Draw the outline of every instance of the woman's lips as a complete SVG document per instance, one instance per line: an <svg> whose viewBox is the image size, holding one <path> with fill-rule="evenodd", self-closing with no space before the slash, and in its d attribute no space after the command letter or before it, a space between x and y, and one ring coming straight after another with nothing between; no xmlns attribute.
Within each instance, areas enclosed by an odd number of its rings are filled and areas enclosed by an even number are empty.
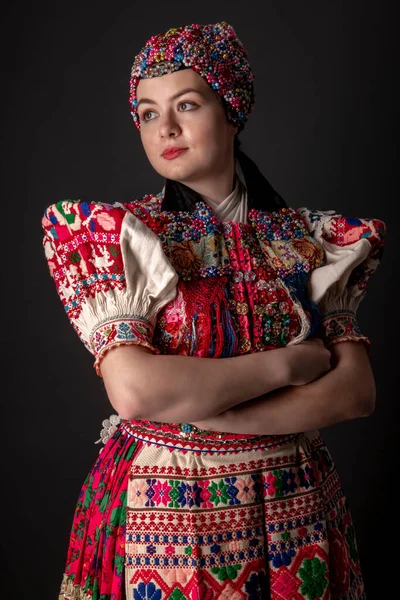
<svg viewBox="0 0 400 600"><path fill-rule="evenodd" d="M178 157L179 156L189 148L176 148L174 149L168 150L168 151L162 154L162 157L168 160L171 160Z"/></svg>

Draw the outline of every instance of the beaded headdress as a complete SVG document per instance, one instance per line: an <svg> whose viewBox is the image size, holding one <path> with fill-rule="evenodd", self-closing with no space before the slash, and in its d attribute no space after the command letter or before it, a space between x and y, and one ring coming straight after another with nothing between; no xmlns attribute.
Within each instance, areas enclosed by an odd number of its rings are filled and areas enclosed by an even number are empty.
<svg viewBox="0 0 400 600"><path fill-rule="evenodd" d="M130 99L131 113L136 127L140 131L140 124L137 108L137 87L140 79L163 75L184 68L190 68L203 77L222 99L225 106L228 120L238 127L239 132L242 129L255 102L253 75L247 56L247 52L232 26L223 21L219 23L205 25L193 24L170 29L166 32L152 36L135 58L131 71L130 88Z"/></svg>

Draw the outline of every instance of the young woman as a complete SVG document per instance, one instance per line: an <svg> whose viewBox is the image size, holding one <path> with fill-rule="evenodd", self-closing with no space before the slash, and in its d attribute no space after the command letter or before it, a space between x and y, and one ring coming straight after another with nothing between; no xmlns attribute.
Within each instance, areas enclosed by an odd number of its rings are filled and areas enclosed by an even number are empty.
<svg viewBox="0 0 400 600"><path fill-rule="evenodd" d="M375 386L367 351L369 342L357 326L356 311L369 279L381 259L385 225L377 219L348 219L334 212L288 208L250 159L240 150L237 138L254 104L253 78L245 49L231 26L224 23L184 26L152 37L137 56L132 69L130 93L131 112L150 163L166 180L163 191L122 205L63 201L48 208L43 219L45 252L51 272L71 323L95 359L95 365L117 414L104 423L102 438L105 444L80 493L73 523L60 599L137 600L318 599L365 599L352 519L332 460L317 428L370 414L374 410Z"/></svg>

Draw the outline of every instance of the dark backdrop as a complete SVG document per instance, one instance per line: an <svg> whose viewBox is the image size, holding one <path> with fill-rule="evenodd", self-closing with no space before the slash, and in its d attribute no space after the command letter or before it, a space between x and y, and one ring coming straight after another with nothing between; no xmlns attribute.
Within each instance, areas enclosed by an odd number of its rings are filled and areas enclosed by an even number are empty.
<svg viewBox="0 0 400 600"><path fill-rule="evenodd" d="M69 325L48 273L42 249L41 215L47 205L68 198L96 201L130 201L134 196L159 191L163 183L147 163L129 113L128 92L130 65L149 35L183 23L229 21L247 48L255 75L257 103L242 136L243 147L290 205L336 210L348 216L381 218L389 225L384 261L370 283L368 294L358 312L362 330L372 338L371 358L377 382L377 407L373 416L329 428L323 432L338 467L353 513L370 600L397 596L394 530L396 523L393 489L398 474L395 461L396 349L396 300L393 291L398 275L399 252L395 232L398 216L395 159L395 17L387 1L333 0L246 2L102 2L37 1L26 6L15 2L2 4L2 73L3 159L1 165L2 202L7 214L2 227L6 235L2 263L2 286L7 340L3 347L3 392L5 445L3 454L1 544L3 548L1 598L55 600L63 568L74 507L79 489L100 448L92 443L98 438L101 422L113 411L92 366L92 358Z"/></svg>

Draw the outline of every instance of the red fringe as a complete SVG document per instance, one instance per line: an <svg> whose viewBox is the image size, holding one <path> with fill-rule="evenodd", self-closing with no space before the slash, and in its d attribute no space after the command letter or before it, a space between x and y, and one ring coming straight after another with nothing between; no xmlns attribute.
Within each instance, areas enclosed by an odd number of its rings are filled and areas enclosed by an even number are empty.
<svg viewBox="0 0 400 600"><path fill-rule="evenodd" d="M223 325L223 312L228 310L228 302L226 296L227 277L212 277L190 282L182 282L185 288L186 312L188 326L194 326L195 334L196 339L192 340L193 345L190 354L202 357L208 357L210 353L213 337L215 337L215 346L213 355L216 357L220 356L223 350L225 342L225 331ZM215 323L213 320L213 303L215 303Z"/></svg>

